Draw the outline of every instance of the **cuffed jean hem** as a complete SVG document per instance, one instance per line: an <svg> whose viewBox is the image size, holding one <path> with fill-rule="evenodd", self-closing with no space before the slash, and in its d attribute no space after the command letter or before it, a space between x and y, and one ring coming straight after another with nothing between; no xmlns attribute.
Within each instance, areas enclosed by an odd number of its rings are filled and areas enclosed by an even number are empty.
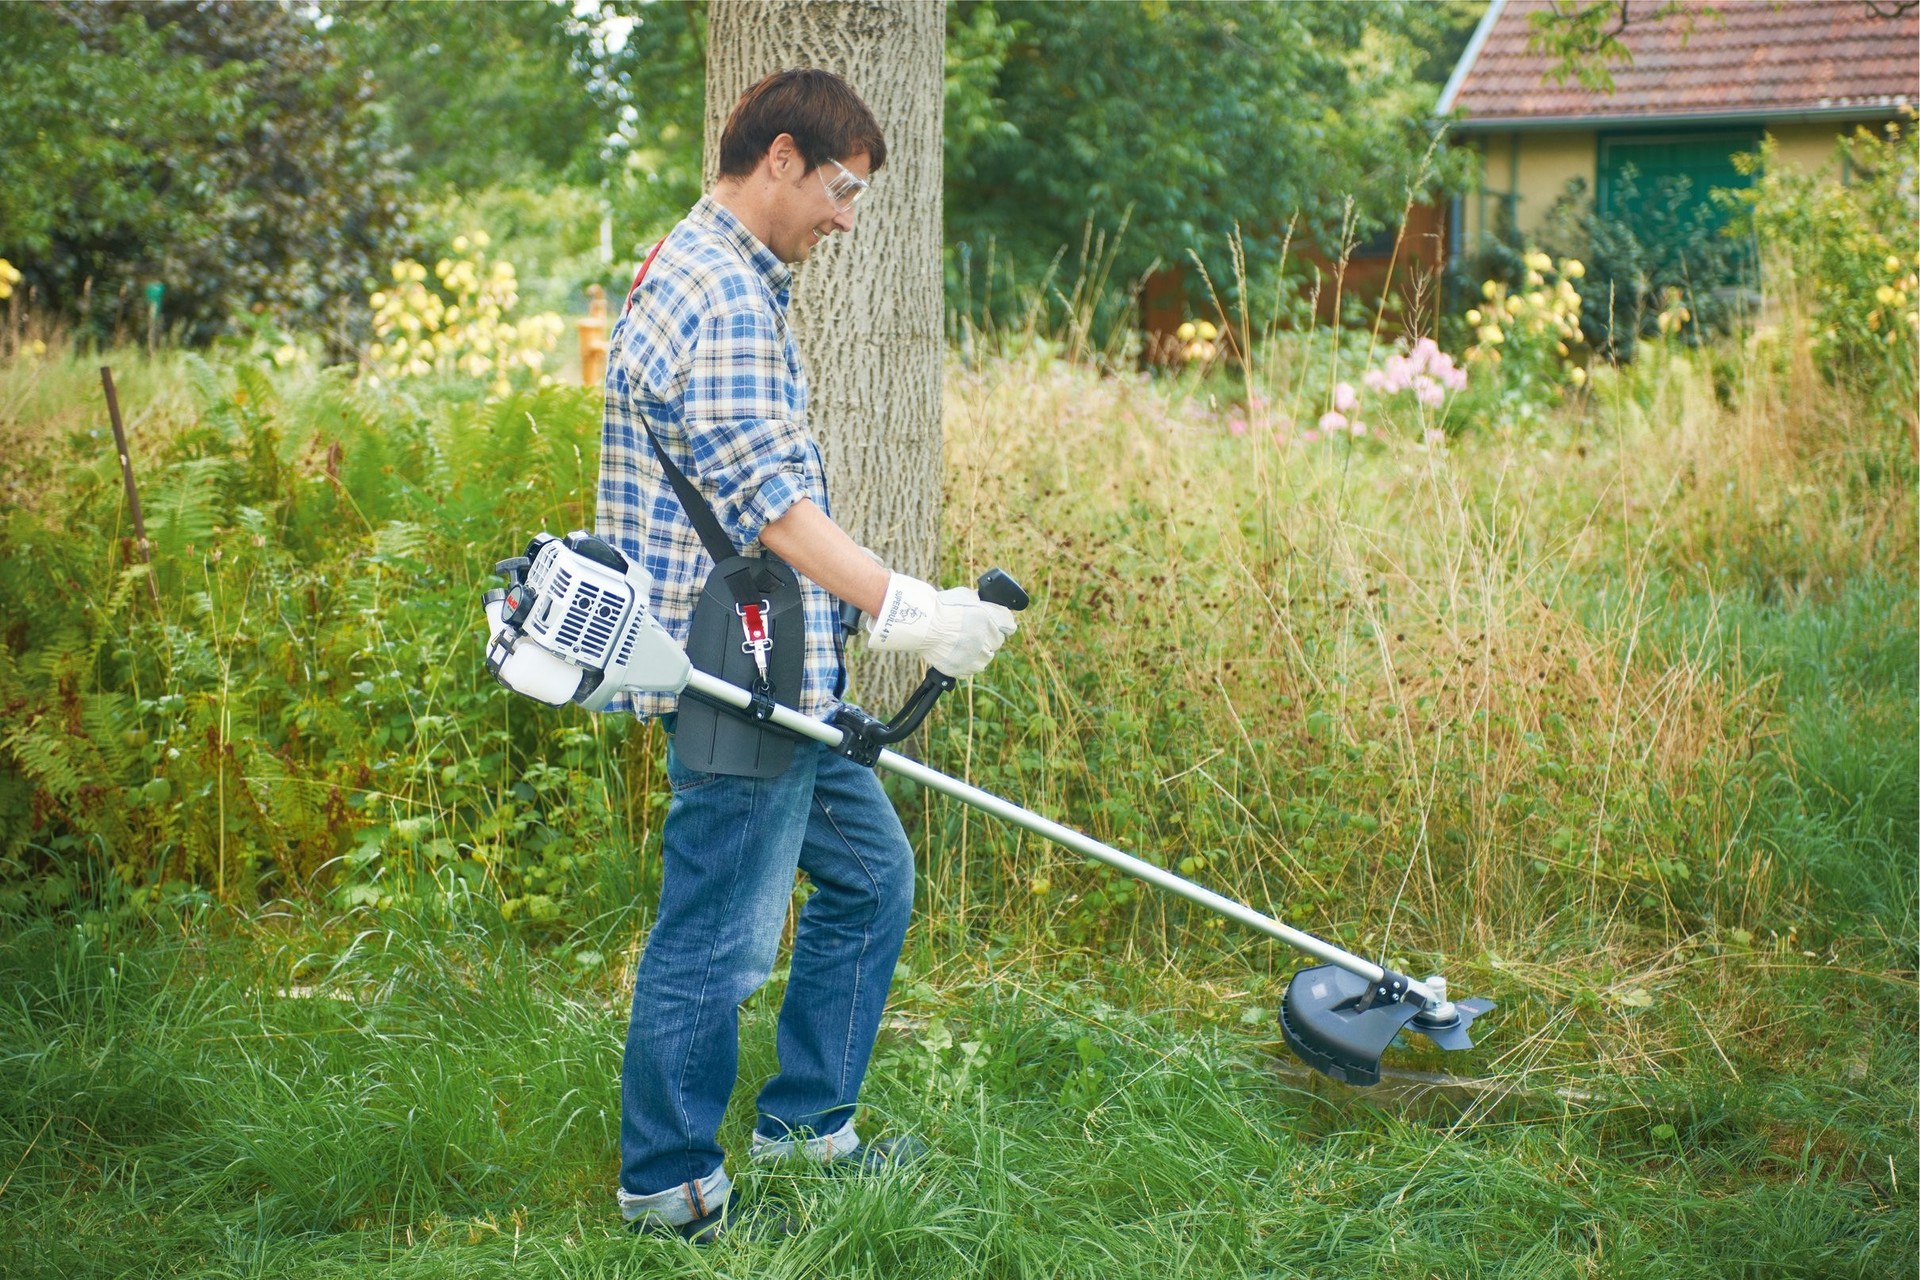
<svg viewBox="0 0 1920 1280"><path fill-rule="evenodd" d="M617 1196L623 1218L630 1223L654 1222L667 1226L680 1226L707 1216L725 1205L730 1195L732 1183L723 1165L704 1178L650 1194L633 1194L622 1188L618 1189Z"/></svg>
<svg viewBox="0 0 1920 1280"><path fill-rule="evenodd" d="M775 1139L754 1131L751 1139L750 1160L756 1164L773 1164L796 1156L820 1163L850 1155L859 1149L861 1142L851 1119L833 1134L802 1139L791 1136Z"/></svg>

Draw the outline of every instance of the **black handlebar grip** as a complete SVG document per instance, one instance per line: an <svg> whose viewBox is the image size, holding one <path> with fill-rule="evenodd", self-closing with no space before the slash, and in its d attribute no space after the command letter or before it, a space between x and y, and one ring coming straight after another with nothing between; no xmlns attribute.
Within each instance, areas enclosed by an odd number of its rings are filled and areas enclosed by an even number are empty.
<svg viewBox="0 0 1920 1280"><path fill-rule="evenodd" d="M981 600L1003 606L1013 612L1024 611L1030 604L1030 596L1013 577L1000 568L992 568L977 581L977 593Z"/></svg>

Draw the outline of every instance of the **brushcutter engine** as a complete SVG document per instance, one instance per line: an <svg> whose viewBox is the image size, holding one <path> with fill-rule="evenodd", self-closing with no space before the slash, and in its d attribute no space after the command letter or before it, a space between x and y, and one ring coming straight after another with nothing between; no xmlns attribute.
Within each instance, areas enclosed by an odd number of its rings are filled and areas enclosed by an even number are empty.
<svg viewBox="0 0 1920 1280"><path fill-rule="evenodd" d="M686 685L690 664L683 649L653 618L647 608L651 590L650 576L607 542L583 531L558 538L543 532L531 540L524 555L497 563L494 571L508 578L508 588L487 591L483 599L490 633L486 662L491 673L508 688L550 705L578 704L589 711L604 711L619 694L631 692L678 692Z"/></svg>
<svg viewBox="0 0 1920 1280"><path fill-rule="evenodd" d="M506 687L550 705L577 704L589 711L603 711L623 692L691 694L732 713L817 742L868 767L885 768L1289 945L1323 962L1293 975L1278 1013L1285 1042L1307 1065L1337 1080L1356 1085L1378 1084L1382 1054L1404 1030L1422 1034L1444 1051L1470 1048L1470 1024L1495 1006L1485 999L1450 1000L1445 978L1411 979L1113 847L885 748L911 733L955 680L933 669L900 712L886 723L850 705L840 705L827 720L814 719L692 665L682 647L650 616L651 578L607 542L583 531L559 538L543 533L529 542L525 554L496 564L509 586L485 593L488 668ZM979 580L980 597L1019 611L1029 602L1017 581L994 569Z"/></svg>

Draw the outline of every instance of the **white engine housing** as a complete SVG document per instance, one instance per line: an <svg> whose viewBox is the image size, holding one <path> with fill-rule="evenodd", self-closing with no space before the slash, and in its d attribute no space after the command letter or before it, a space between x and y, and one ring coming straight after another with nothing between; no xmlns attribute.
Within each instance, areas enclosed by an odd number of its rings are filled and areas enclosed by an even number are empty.
<svg viewBox="0 0 1920 1280"><path fill-rule="evenodd" d="M524 580L513 589L533 595L517 624L508 621L509 599L492 598L487 603L490 637L487 662L501 682L518 692L555 706L573 701L590 711L602 711L623 692L679 692L687 682L690 665L682 648L652 617L647 606L653 583L644 568L612 553L624 566L617 569L575 549L592 535L577 531L566 538L539 538Z"/></svg>

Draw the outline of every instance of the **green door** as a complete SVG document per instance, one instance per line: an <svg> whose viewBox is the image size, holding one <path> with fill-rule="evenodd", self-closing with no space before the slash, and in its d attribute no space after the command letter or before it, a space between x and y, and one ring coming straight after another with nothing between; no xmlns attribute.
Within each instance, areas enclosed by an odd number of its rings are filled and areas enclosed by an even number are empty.
<svg viewBox="0 0 1920 1280"><path fill-rule="evenodd" d="M1725 222L1727 213L1712 202L1710 192L1716 188L1744 188L1751 185L1752 177L1738 172L1732 162L1733 154L1758 150L1761 135L1756 128L1683 134L1602 134L1598 141L1598 211L1627 223L1644 242L1647 232L1658 236L1676 223L1717 227Z"/></svg>

